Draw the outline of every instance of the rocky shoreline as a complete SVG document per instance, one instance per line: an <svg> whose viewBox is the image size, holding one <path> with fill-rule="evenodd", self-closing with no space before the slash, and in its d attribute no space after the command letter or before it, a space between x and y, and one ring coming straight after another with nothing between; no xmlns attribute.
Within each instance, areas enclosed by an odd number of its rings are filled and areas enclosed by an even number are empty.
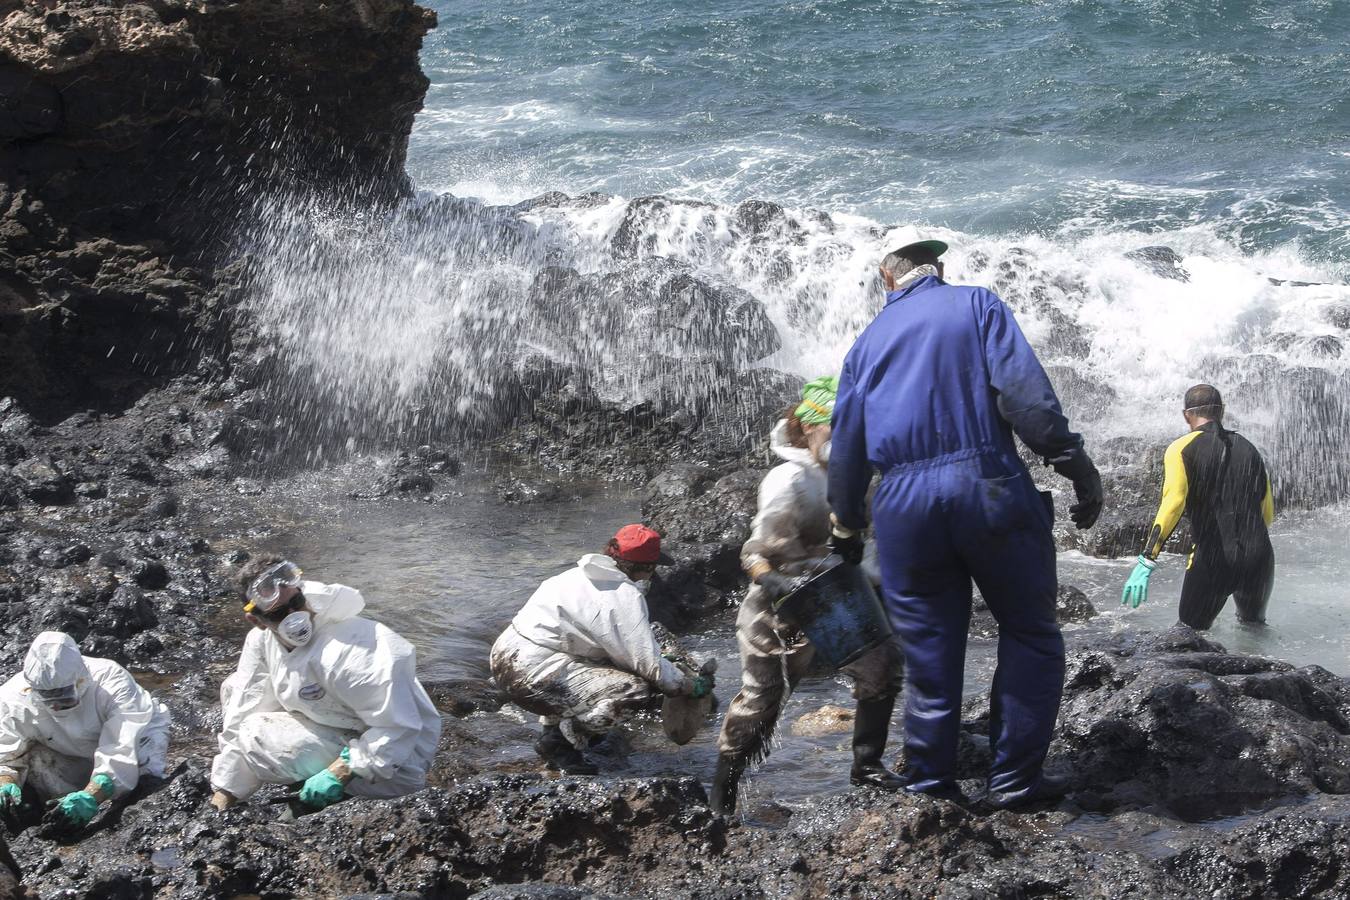
<svg viewBox="0 0 1350 900"><path fill-rule="evenodd" d="M1350 847L1350 725L1350 683L1322 670L1232 654L1182 628L1164 635L1135 635L1071 652L1065 706L1051 763L1072 775L1077 790L1056 808L1023 814L981 812L923 798L854 791L783 809L772 825L725 820L710 813L698 778L609 779L437 772L438 785L399 800L350 802L289 822L264 798L221 815L205 814L209 789L202 759L181 762L167 787L126 810L116 823L100 819L79 846L59 847L26 832L10 843L30 886L44 896L152 897L288 896L511 897L1062 896L1343 896L1350 883L1344 855ZM973 789L987 761L986 712L976 702L966 711L962 772ZM451 729L443 752L453 755L456 729Z"/></svg>
<svg viewBox="0 0 1350 900"><path fill-rule="evenodd" d="M407 195L403 164L408 132L426 89L416 52L434 17L407 0L355 2L9 0L0 8L0 450L0 592L9 626L0 642L0 668L13 672L38 630L66 630L91 654L119 660L159 689L174 711L173 775L166 787L117 815L104 815L79 845L56 845L27 830L9 843L26 887L40 897L400 896L421 897L1149 896L1347 896L1350 886L1350 682L1321 669L1232 654L1186 630L1075 640L1051 764L1072 775L1076 792L1052 811L988 815L925 799L850 792L781 811L772 822L726 821L710 814L699 778L576 779L480 768L473 716L494 713L501 701L488 683L428 684L447 721L432 788L395 801L354 801L290 822L264 801L208 816L206 769L219 719L216 693L243 636L227 575L243 554L214 537L221 507L266 490L268 475L304 464L293 427L278 421L278 351L241 302L250 289L249 249L235 229L269 190L317 191L356 207L383 208ZM673 629L691 628L734 603L745 586L737 560L768 458L763 438L798 378L745 365L778 345L755 298L652 258L651 223L698 205L639 197L614 235L615 270L597 276L542 262L531 295L560 357L520 354L495 377L502 410L480 452L503 503L547 501L569 473L644 485L643 516L666 532L679 563L651 593L653 613ZM1161 448L1121 440L1093 450L1108 477L1108 515L1087 536L1063 528L1059 545L1106 557L1134 552L1151 518ZM648 396L617 402L602 381L615 359L577 349L587 322L602 321L616 291L626 293L657 334L679 331L679 345L653 347ZM360 496L436 497L468 467L447 426L414 434ZM502 209L445 198L416 214L477 218L506 253L533 241L529 216L601 198L550 196ZM802 225L774 203L750 202L735 209L736 240L752 248ZM1045 297L1021 258L986 261L991 284L1019 305ZM976 700L966 709L962 765L973 791L987 759L987 710ZM1071 405L1090 406L1103 387L1052 371ZM1065 319L1049 342L1072 355L1083 338ZM1062 592L1065 619L1091 616L1090 598ZM790 263L766 251L762 267L786 279ZM689 324L734 320L735 335ZM1309 376L1309 391L1333 397L1337 388ZM1175 274L1179 263L1156 252L1151 259Z"/></svg>

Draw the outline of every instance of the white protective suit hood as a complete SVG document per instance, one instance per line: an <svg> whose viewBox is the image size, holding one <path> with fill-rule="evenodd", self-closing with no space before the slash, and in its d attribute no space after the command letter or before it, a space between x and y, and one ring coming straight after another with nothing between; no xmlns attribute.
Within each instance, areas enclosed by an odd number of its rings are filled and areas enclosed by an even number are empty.
<svg viewBox="0 0 1350 900"><path fill-rule="evenodd" d="M804 465L818 465L808 448L800 448L791 444L787 434L787 419L781 419L770 433L770 448L773 453L786 461Z"/></svg>
<svg viewBox="0 0 1350 900"><path fill-rule="evenodd" d="M88 669L78 647L72 638L63 632L48 631L41 633L36 637L27 654L23 669L24 677L34 690L52 690L88 682Z"/></svg>
<svg viewBox="0 0 1350 900"><path fill-rule="evenodd" d="M606 554L592 553L583 556L579 559L577 565L590 581L597 582L608 582L621 583L628 580L626 575L618 568L614 560Z"/></svg>
<svg viewBox="0 0 1350 900"><path fill-rule="evenodd" d="M305 581L301 585L301 591L314 615L315 630L356 617L363 611L366 604L359 590L344 585Z"/></svg>
<svg viewBox="0 0 1350 900"><path fill-rule="evenodd" d="M788 575L802 574L829 552L829 530L828 475L809 449L792 446L787 437L786 419L779 421L770 434L770 449L785 462L770 471L759 486L757 510L750 536L742 547L741 560L744 570L749 573L764 565ZM869 539L865 546L863 569L875 585L880 577L874 542Z"/></svg>

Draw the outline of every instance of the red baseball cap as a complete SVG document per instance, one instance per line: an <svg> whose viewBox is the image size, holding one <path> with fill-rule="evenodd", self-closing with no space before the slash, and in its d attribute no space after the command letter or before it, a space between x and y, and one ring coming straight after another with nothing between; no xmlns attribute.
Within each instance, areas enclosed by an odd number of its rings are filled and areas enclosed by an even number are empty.
<svg viewBox="0 0 1350 900"><path fill-rule="evenodd" d="M617 547L613 555L618 559L630 562L663 565L670 565L674 563L673 559L661 551L660 546L661 538L659 532L640 524L628 524L619 529L612 540Z"/></svg>

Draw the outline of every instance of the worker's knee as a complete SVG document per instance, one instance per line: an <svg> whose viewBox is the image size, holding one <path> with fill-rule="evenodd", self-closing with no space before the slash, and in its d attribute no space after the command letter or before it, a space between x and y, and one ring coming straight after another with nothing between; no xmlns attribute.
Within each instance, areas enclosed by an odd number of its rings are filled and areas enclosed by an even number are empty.
<svg viewBox="0 0 1350 900"><path fill-rule="evenodd" d="M290 713L259 713L245 718L238 728L238 742L241 749L251 758L270 757L279 749L294 742L293 738L296 731L296 722Z"/></svg>

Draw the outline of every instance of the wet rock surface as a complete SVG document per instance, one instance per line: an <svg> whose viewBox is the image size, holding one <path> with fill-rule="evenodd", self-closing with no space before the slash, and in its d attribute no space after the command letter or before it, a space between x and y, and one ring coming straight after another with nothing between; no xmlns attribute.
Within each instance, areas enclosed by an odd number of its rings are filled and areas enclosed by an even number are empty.
<svg viewBox="0 0 1350 900"><path fill-rule="evenodd" d="M1078 801L1086 807L1103 810L1155 804L1183 819L1195 820L1233 814L1318 792L1338 795L1350 793L1350 699L1346 682L1317 667L1295 668L1283 662L1228 653L1183 625L1160 635L1123 635L1103 648L1076 654L1070 661L1059 740L1072 759L1075 782L1085 792Z"/></svg>
<svg viewBox="0 0 1350 900"><path fill-rule="evenodd" d="M150 394L126 413L81 413L48 427L10 428L5 443L20 462L0 470L18 490L0 513L0 596L5 600L9 629L0 643L0 661L8 671L18 666L33 635L42 630L65 630L91 655L110 658L135 668L171 675L226 656L230 649L211 632L211 619L233 594L225 579L230 565L201 533L201 513L194 500L182 499L206 484L207 479L189 474L183 463L225 440L230 412L226 409L207 410L194 383L179 380L172 388ZM20 407L10 401L11 419Z"/></svg>
<svg viewBox="0 0 1350 900"><path fill-rule="evenodd" d="M548 897L1031 896L1098 896L1106 883L1115 897L1338 897L1350 884L1343 857L1350 844L1346 738L1350 683L1323 671L1234 654L1181 628L1170 632L1103 639L1075 648L1050 767L1069 773L1075 788L1057 807L991 814L925 798L855 790L780 808L773 825L718 818L707 810L704 787L696 778L552 778L533 773L496 775L461 769L450 782L393 801L350 800L324 811L287 821L285 806L265 802L278 788L224 814L209 813L205 768L196 760L179 765L168 785L110 822L97 821L78 849L52 844L28 830L10 842L28 881L43 897L71 889L128 897L255 895L268 896ZM982 768L979 709L968 708L962 774L976 795ZM828 710L842 723L848 710Z"/></svg>

